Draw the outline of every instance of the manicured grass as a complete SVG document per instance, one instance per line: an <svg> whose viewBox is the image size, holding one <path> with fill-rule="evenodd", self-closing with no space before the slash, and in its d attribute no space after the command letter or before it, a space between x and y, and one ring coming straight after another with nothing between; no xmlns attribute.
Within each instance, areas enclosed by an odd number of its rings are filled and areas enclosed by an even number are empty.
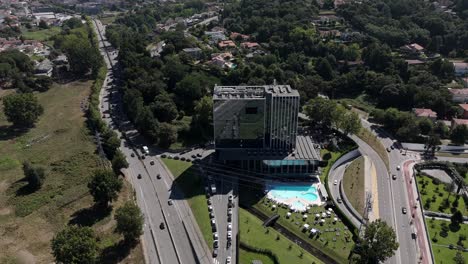
<svg viewBox="0 0 468 264"><path fill-rule="evenodd" d="M468 153L463 153L457 154L445 152L438 152L437 151L436 156L446 157L461 158L468 158Z"/></svg>
<svg viewBox="0 0 468 264"><path fill-rule="evenodd" d="M307 252L302 250L300 247L276 231L272 228L267 228L262 227L262 222L257 218L245 210L241 208L239 210L239 220L240 240L245 243L253 247L269 250L276 254L280 263L309 264L314 262L317 263L322 263L321 261ZM241 255L241 261L245 260ZM249 264L249 262L240 262L242 263ZM273 262L265 262L269 264ZM301 252L303 253L301 258Z"/></svg>
<svg viewBox="0 0 468 264"><path fill-rule="evenodd" d="M213 238L207 202L201 178L196 169L192 167L192 163L183 161L164 158L162 160L175 177L175 182L184 193L186 199L187 199L195 218L207 244L211 249L213 245Z"/></svg>
<svg viewBox="0 0 468 264"><path fill-rule="evenodd" d="M280 214L280 218L276 222L309 243L340 263L346 263L346 261L354 244L351 232L345 228L345 225L340 221L333 223L333 218L336 217L333 213L331 218L325 218L326 222L322 225L318 224L314 224L315 214L325 212L325 207L312 207L309 211L307 220L303 222L302 214L298 213L293 213L289 219L286 216L288 209L280 207L273 210L271 206L273 203L268 201L266 198L262 198L254 207L269 216L276 214ZM311 227L322 231L320 237L309 238L309 232L303 233L302 228L305 223L309 224ZM338 227L338 231L327 232L326 229L330 230ZM335 234L339 231L339 235ZM336 241L332 240L336 237Z"/></svg>
<svg viewBox="0 0 468 264"><path fill-rule="evenodd" d="M352 205L359 213L363 214L364 209L365 197L365 174L364 176L365 170L364 157L360 157L353 161L346 169L344 174L343 183L343 188L346 195L350 201Z"/></svg>
<svg viewBox="0 0 468 264"><path fill-rule="evenodd" d="M441 234L442 227L442 223L444 223L448 226L450 225L450 221L436 220L426 218L430 236L432 241L432 248L435 259L435 264L455 263L453 259L455 257L457 250L455 249L458 245L457 244L461 234L468 236L468 224L462 224L460 229L458 231L454 232L448 228L447 236L443 237ZM468 252L462 252L463 257L468 261ZM464 239L463 243L463 247L468 248L468 241ZM453 245L454 249L447 248L449 245Z"/></svg>
<svg viewBox="0 0 468 264"><path fill-rule="evenodd" d="M322 172L320 176L320 180L323 182L325 182L325 178L328 174L332 166L341 154L340 152L333 152L326 149L321 149L320 152L320 154L322 158L322 160L328 160L328 162L327 166L322 168Z"/></svg>
<svg viewBox="0 0 468 264"><path fill-rule="evenodd" d="M453 208L453 203L456 199L456 194L446 191L446 185L443 183L439 183L435 181L431 178L423 175L418 175L417 177L419 190L422 197L422 202L425 210L447 213L448 214L452 214ZM468 215L463 198L460 196L458 199L458 205L456 208L461 211L464 215ZM448 199L448 203L449 204L444 200Z"/></svg>
<svg viewBox="0 0 468 264"><path fill-rule="evenodd" d="M268 256L263 254L257 253L252 252L241 249L239 249L239 263L242 264L251 264L253 260L259 260L263 263L261 264L274 264L273 260Z"/></svg>
<svg viewBox="0 0 468 264"><path fill-rule="evenodd" d="M366 142L367 144L373 148L382 159L384 162L387 168L389 167L389 160L386 149L385 148L382 144L372 132L365 128L361 128L360 132L355 136L357 136L362 140Z"/></svg>
<svg viewBox="0 0 468 264"><path fill-rule="evenodd" d="M0 228L1 232L0 241L1 246L0 263L17 260L19 248L33 255L37 263L53 263L50 245L50 241L55 234L71 221L77 223L91 225L99 238L100 249L111 247L121 240L121 236L114 234L115 223L112 212L98 217L90 209L94 203L88 191L87 184L94 170L102 167L103 161L95 154L96 148L91 134L85 124L85 114L80 105L89 97L91 82L74 82L63 85L54 84L49 91L37 94L38 100L44 108L44 113L40 118L35 127L26 132L19 133L10 129L11 124L7 122L0 105ZM22 181L23 175L21 164L24 160L46 167L46 179L41 189L31 193L25 191L26 182ZM133 199L133 188L126 181L118 200L113 203L115 209L126 201ZM142 247L138 246L130 251L130 255L122 258L123 263L143 263Z"/></svg>
<svg viewBox="0 0 468 264"><path fill-rule="evenodd" d="M25 39L30 39L34 40L43 41L49 40L52 36L59 34L61 32L61 28L59 27L51 27L47 29L37 29L27 30L23 30L22 35Z"/></svg>

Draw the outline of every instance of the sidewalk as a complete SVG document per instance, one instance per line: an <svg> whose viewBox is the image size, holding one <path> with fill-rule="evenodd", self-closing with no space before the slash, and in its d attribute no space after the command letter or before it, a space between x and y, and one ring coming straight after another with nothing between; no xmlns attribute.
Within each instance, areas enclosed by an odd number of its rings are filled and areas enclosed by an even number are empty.
<svg viewBox="0 0 468 264"><path fill-rule="evenodd" d="M413 219L413 225L418 235L416 241L418 246L417 247L420 258L420 263L427 264L432 264L432 258L430 244L428 240L427 231L425 226L423 213L420 207L420 203L416 200L419 196L417 188L413 176L413 167L416 161L412 160L407 160L403 165L406 188L408 195L409 204L410 206L409 211Z"/></svg>

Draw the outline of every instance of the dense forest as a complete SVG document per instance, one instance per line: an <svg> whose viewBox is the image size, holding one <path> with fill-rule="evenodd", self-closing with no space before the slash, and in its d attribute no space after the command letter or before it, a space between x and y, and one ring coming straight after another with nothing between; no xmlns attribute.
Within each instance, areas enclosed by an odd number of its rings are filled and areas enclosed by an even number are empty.
<svg viewBox="0 0 468 264"><path fill-rule="evenodd" d="M466 57L467 33L466 1L459 1L455 9L459 15L450 15L439 11L430 4L422 0L393 1L385 0L365 4L353 3L340 6L337 10L338 19L332 23L316 22L320 19L318 3L312 0L263 1L262 0L227 2L221 14L221 23L188 29L188 35L183 25L178 25L175 30L157 33L157 23L164 23L169 17L184 16L203 11L203 4L193 1L183 4L167 4L161 7L139 9L118 19L115 25L109 27L107 34L110 42L121 50L119 56L123 66L125 105L130 118L142 132L156 143L166 147L183 137L209 139L211 134L210 119L210 100L202 98L210 96L214 84L231 85L253 84L260 85L276 82L288 84L300 91L302 104L322 93L333 99L357 97L378 110L373 112L382 116L378 109L394 108L400 117L401 135L417 140L419 131L408 128L409 124L418 125L413 116L402 113L416 107L433 109L441 119L449 119L457 114L456 105L452 104L446 85L454 79L454 65L438 56L422 65L411 66L396 52L401 45L417 42L426 47L428 51L446 56ZM227 33L236 32L250 35L252 40L260 43L267 54L246 59L243 52L235 52L237 67L229 70L195 64L181 51L188 47L199 47L208 55L219 51L215 46L207 50L203 32L216 25L226 27ZM146 46L163 40L167 43L160 57L151 58ZM346 42L322 35L320 31L338 29L347 34ZM185 117L190 117L190 125L182 124ZM432 128L423 130L428 133L434 133Z"/></svg>

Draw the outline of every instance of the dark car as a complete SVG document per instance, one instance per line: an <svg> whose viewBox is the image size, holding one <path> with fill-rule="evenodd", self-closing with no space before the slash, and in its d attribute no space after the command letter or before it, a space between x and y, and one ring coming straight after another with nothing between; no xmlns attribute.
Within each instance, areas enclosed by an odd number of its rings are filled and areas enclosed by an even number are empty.
<svg viewBox="0 0 468 264"><path fill-rule="evenodd" d="M398 179L397 178L397 177L394 173L392 176L393 181L394 180Z"/></svg>
<svg viewBox="0 0 468 264"><path fill-rule="evenodd" d="M165 227L165 225L162 221L159 227L161 228L159 229L164 229Z"/></svg>
<svg viewBox="0 0 468 264"><path fill-rule="evenodd" d="M179 156L175 156L174 159L175 160L179 160L180 159Z"/></svg>
<svg viewBox="0 0 468 264"><path fill-rule="evenodd" d="M143 178L142 177L141 174L138 174L137 177L139 179Z"/></svg>
<svg viewBox="0 0 468 264"><path fill-rule="evenodd" d="M135 157L135 154L133 153L131 153L131 157Z"/></svg>
<svg viewBox="0 0 468 264"><path fill-rule="evenodd" d="M151 160L150 163L150 165L154 165L155 164L154 160Z"/></svg>
<svg viewBox="0 0 468 264"><path fill-rule="evenodd" d="M195 154L192 154L191 156L194 160L197 156Z"/></svg>
<svg viewBox="0 0 468 264"><path fill-rule="evenodd" d="M392 145L389 147L393 150L395 148L394 145Z"/></svg>
<svg viewBox="0 0 468 264"><path fill-rule="evenodd" d="M173 205L173 201L172 200L168 200L168 205Z"/></svg>
<svg viewBox="0 0 468 264"><path fill-rule="evenodd" d="M215 248L213 251L213 256L215 259L218 255L218 249Z"/></svg>
<svg viewBox="0 0 468 264"><path fill-rule="evenodd" d="M156 179L161 179L161 175L159 174L158 173L156 177L158 178Z"/></svg>
<svg viewBox="0 0 468 264"><path fill-rule="evenodd" d="M407 211L406 207L402 207L402 213L405 214L407 213Z"/></svg>
<svg viewBox="0 0 468 264"><path fill-rule="evenodd" d="M202 157L202 154L200 153L195 154L198 156L196 157Z"/></svg>
<svg viewBox="0 0 468 264"><path fill-rule="evenodd" d="M185 157L181 157L180 159L181 161L185 161L187 159Z"/></svg>
<svg viewBox="0 0 468 264"><path fill-rule="evenodd" d="M161 157L162 158L166 158L168 156L166 154L162 154Z"/></svg>

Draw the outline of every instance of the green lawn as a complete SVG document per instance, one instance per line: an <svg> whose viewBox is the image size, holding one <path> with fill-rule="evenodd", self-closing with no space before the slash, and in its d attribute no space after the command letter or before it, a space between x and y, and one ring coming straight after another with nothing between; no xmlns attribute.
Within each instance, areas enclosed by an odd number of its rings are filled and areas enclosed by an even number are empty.
<svg viewBox="0 0 468 264"><path fill-rule="evenodd" d="M265 229L262 225L262 221L257 218L245 210L241 208L239 210L239 223L240 237L241 241L253 247L270 250L276 254L280 263L308 264L313 263L322 263L320 260L303 250L296 244L277 232L272 228ZM250 264L250 262L245 262L249 256L242 256L242 251L240 258L242 264ZM274 263L272 262L262 262L265 263ZM301 252L303 253L301 258Z"/></svg>
<svg viewBox="0 0 468 264"><path fill-rule="evenodd" d="M61 28L59 27L51 27L48 29L37 29L27 30L23 30L22 35L25 39L29 39L41 41L45 41L49 40L52 36L59 34L61 32Z"/></svg>
<svg viewBox="0 0 468 264"><path fill-rule="evenodd" d="M453 260L457 251L458 250L448 248L449 245L452 245L456 248L461 234L468 236L468 224L462 224L460 230L454 232L448 228L448 234L445 238L441 234L442 227L441 224L444 223L448 226L450 225L450 221L436 220L426 218L427 223L430 235L432 242L432 248L435 259L435 263L438 264L455 263ZM464 248L468 248L468 241L464 240L462 243ZM468 252L462 252L462 254L467 261L468 259Z"/></svg>
<svg viewBox="0 0 468 264"><path fill-rule="evenodd" d="M259 260L263 263L261 264L274 264L273 260L268 256L263 254L247 251L243 249L239 249L239 263L242 264L251 264L253 260Z"/></svg>
<svg viewBox="0 0 468 264"><path fill-rule="evenodd" d="M325 178L328 174L331 167L335 162L341 154L341 152L332 152L326 149L320 149L320 153L322 158L322 160L328 160L328 162L327 166L322 168L322 172L320 176L320 180L323 182L325 182ZM330 159L325 159L328 157Z"/></svg>
<svg viewBox="0 0 468 264"><path fill-rule="evenodd" d="M365 170L364 165L364 157L360 157L353 161L346 169L344 174L343 183L343 189L355 210L356 210L363 215L365 199L365 184L364 182L365 178L364 174Z"/></svg>
<svg viewBox="0 0 468 264"><path fill-rule="evenodd" d="M329 218L325 218L326 222L322 225L314 225L314 215L325 211L324 207L312 207L308 214L308 220L303 222L302 214L298 213L293 213L291 217L287 220L286 215L289 209L281 208L272 209L272 203L265 198L262 198L254 207L269 216L276 214L281 215L277 222L277 223L284 227L334 259L340 263L346 263L346 261L354 244L351 232L345 228L345 225L339 221L335 223L332 221L335 216ZM307 235L310 233L304 233L301 231L302 227L306 222L312 227L317 229L323 232L319 238L315 237L311 238ZM337 229L340 231L326 232L326 230ZM335 237L336 241L332 241ZM335 234L338 232L339 235Z"/></svg>
<svg viewBox="0 0 468 264"><path fill-rule="evenodd" d="M192 163L183 161L164 158L161 160L163 161L175 177L175 182L183 192L189 204L203 235L206 242L209 247L212 248L213 240L209 214L207 202L201 178L198 173L192 165Z"/></svg>
<svg viewBox="0 0 468 264"><path fill-rule="evenodd" d="M422 202L425 210L440 212L451 214L453 209L453 203L456 199L456 195L445 190L445 184L436 182L431 179L433 178L421 175L417 176L419 190L422 197ZM464 215L468 215L468 212L462 197L459 196L457 209L461 211ZM448 199L448 206L446 201L444 201Z"/></svg>

